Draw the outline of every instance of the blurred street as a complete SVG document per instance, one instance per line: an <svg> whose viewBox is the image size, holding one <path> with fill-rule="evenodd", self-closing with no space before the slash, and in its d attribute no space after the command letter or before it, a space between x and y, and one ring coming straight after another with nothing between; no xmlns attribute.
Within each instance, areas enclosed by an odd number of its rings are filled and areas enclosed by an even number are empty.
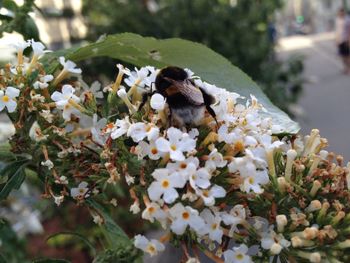
<svg viewBox="0 0 350 263"><path fill-rule="evenodd" d="M333 33L325 33L321 34L306 36L294 36L281 39L278 48L278 55L282 58L286 58L291 55L300 54L304 56L305 68L304 75L306 82L303 88L303 94L298 103L302 112L295 118L301 126L303 134L308 134L312 128L316 128L320 130L321 136L327 138L330 145L329 150L343 155L346 161L350 160L350 105L349 101L350 95L350 76L342 74L343 67L341 62L337 55L337 51Z"/></svg>

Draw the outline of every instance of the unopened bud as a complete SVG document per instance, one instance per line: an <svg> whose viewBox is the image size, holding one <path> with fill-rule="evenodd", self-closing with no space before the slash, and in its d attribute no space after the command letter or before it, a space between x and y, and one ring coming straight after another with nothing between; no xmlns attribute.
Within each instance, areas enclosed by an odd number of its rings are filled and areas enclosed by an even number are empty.
<svg viewBox="0 0 350 263"><path fill-rule="evenodd" d="M297 155L297 152L293 149L289 149L287 153L287 161L285 171L285 178L289 181L291 180L292 170L293 163Z"/></svg>
<svg viewBox="0 0 350 263"><path fill-rule="evenodd" d="M284 230L284 228L288 223L287 217L284 215L277 215L276 218L278 232L283 232Z"/></svg>
<svg viewBox="0 0 350 263"><path fill-rule="evenodd" d="M320 201L318 200L313 200L305 210L305 211L310 213L318 210L321 209L322 205Z"/></svg>
<svg viewBox="0 0 350 263"><path fill-rule="evenodd" d="M336 216L332 219L331 224L333 226L337 225L345 216L345 212L343 211L339 211Z"/></svg>
<svg viewBox="0 0 350 263"><path fill-rule="evenodd" d="M313 183L312 189L310 190L310 194L313 198L315 196L317 192L321 187L322 186L320 182L321 181L315 180Z"/></svg>
<svg viewBox="0 0 350 263"><path fill-rule="evenodd" d="M303 237L308 240L310 240L316 238L319 231L316 227L307 227L303 232Z"/></svg>

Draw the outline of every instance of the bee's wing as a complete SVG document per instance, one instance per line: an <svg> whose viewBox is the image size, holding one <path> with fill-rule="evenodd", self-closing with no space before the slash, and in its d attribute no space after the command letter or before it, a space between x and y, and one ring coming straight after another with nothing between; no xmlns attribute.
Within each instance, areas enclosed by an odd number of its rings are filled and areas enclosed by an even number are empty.
<svg viewBox="0 0 350 263"><path fill-rule="evenodd" d="M171 90L174 92L178 92L182 94L188 101L194 105L202 105L204 104L204 100L203 95L200 89L195 86L190 80L181 81L171 80L173 79L166 79L172 83L172 84L169 91Z"/></svg>

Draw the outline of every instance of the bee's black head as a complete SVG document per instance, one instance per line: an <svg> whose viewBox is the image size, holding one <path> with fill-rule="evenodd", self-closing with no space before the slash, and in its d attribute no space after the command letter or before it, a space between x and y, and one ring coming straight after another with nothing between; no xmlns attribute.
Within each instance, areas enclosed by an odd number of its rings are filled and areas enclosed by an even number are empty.
<svg viewBox="0 0 350 263"><path fill-rule="evenodd" d="M156 88L161 92L165 91L165 89L169 87L171 84L166 78L178 81L183 81L188 78L188 76L187 72L183 69L178 67L170 66L169 67L163 68L158 74L155 81Z"/></svg>

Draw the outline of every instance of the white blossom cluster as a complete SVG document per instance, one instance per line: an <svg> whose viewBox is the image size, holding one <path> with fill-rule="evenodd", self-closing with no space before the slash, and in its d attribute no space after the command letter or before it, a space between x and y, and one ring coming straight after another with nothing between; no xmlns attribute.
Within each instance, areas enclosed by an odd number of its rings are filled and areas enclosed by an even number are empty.
<svg viewBox="0 0 350 263"><path fill-rule="evenodd" d="M151 223L158 222L164 229L165 234L179 240L190 233L198 244L206 244L210 251L217 251L212 256L227 262L253 262L252 257L261 254L277 255L290 247L293 240L287 240L282 231L287 223L285 215L276 216L277 229L265 218L252 215L250 207L240 202L239 196L258 197L266 192L266 188L273 180L277 181L274 160L274 152L279 148L286 157L285 178L290 181L293 161L299 153L306 155L314 152L321 142L318 134L308 140L298 153L293 149L298 149L300 142L296 140L292 149L290 144L279 140L271 134L280 127L273 125L270 119L260 113L265 110L253 95L244 103L240 95L215 86L202 80L186 68L188 75L196 85L215 97L215 103L211 106L216 114L216 122L208 113L199 127L168 127L169 109L167 98L156 92L155 80L159 70L149 66L133 70L117 65L118 75L114 83L104 88L96 81L90 87L81 78L82 71L73 62L60 56L61 71L55 74L46 74L37 61L44 52L44 46L38 42L31 41L18 44L18 64L10 69L14 77L38 71L37 79L31 84L30 100L30 111L45 120L45 130L39 122L33 123L29 136L42 148L44 159L39 164L49 173L53 173L54 183L66 190L58 194L49 189L49 194L59 206L67 196L79 202L99 194L98 184L87 177L77 181L68 174L60 174L59 160L69 160L73 156L79 156L84 149L82 144L99 156L99 163L90 167L98 177L101 170L109 174L99 181L114 185L120 180L125 180L130 189L133 202L129 210ZM0 110L6 109L11 114L19 111L17 104L25 88L13 80L13 85L0 87ZM163 240L148 239L141 235L136 235L133 242L136 247L152 255L164 250ZM142 167L138 174L130 174L131 167L127 160L119 161L117 153L133 155ZM242 233L242 228L246 231L250 230L259 236L253 255ZM102 107L114 99L118 101L112 110L118 109L117 114L103 115L96 105ZM53 157L44 144L53 138L60 151ZM23 56L23 50L30 46L34 49L31 62ZM224 252L219 249L225 236L233 241ZM144 94L153 94L144 107L139 109ZM61 83L71 74L78 78L77 82ZM94 214L94 223L103 224L103 220L98 214ZM69 142L69 147L57 142L57 136ZM110 202L113 206L117 206L117 200L113 198Z"/></svg>

